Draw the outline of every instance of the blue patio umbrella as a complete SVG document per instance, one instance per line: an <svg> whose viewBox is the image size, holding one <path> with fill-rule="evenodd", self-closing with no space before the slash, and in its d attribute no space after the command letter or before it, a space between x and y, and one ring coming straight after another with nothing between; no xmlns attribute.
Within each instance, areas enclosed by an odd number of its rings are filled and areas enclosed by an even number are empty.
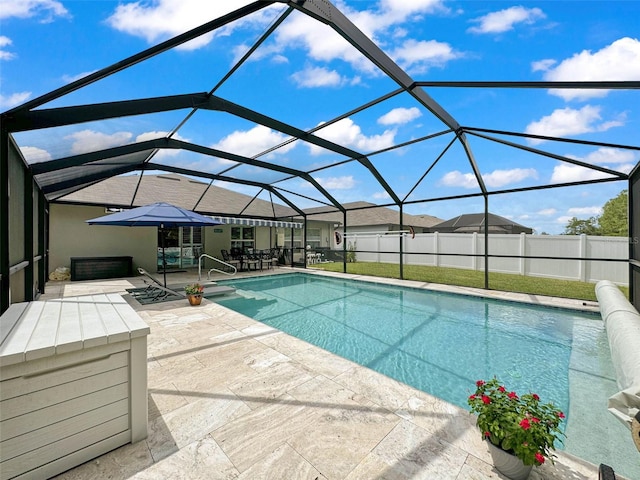
<svg viewBox="0 0 640 480"><path fill-rule="evenodd" d="M220 222L216 221L211 218L177 206L162 202L156 203L88 220L86 222L93 225L127 226L131 227L138 226L149 226L159 228L161 232L162 254L164 285L166 288L166 264L164 248L164 229L178 227L187 227L220 225Z"/></svg>

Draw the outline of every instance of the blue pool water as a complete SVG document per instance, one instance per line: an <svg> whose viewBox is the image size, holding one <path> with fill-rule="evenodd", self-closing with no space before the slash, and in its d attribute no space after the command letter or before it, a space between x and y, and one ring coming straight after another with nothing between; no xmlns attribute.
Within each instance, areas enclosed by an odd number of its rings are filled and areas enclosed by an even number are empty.
<svg viewBox="0 0 640 480"><path fill-rule="evenodd" d="M217 303L459 406L468 408L466 400L475 388L475 381L496 376L510 389L519 393L536 392L544 401L555 402L567 415L565 450L596 464L605 463L615 467L617 473L625 474L619 455L633 454L631 438L625 442L620 435L630 435L606 410L606 399L617 391L605 332L599 315L568 310L350 280L295 273L224 281L218 283L233 286L237 289L235 296L214 299ZM603 431L593 430L594 422L604 422Z"/></svg>

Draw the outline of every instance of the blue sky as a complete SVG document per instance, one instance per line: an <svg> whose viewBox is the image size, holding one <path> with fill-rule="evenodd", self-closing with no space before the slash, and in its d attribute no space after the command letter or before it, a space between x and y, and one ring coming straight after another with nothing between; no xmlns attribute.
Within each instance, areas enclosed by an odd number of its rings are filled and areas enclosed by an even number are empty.
<svg viewBox="0 0 640 480"><path fill-rule="evenodd" d="M640 1L494 1L383 0L379 1L339 1L334 4L416 81L503 81L640 80ZM116 1L104 0L0 0L0 111L4 111L114 63L238 7L248 2L207 2L199 0ZM302 129L310 129L396 89L397 85L326 26L295 11L214 94ZM426 87L425 91L462 125L617 144L639 145L640 103L637 91L499 89ZM233 24L88 86L45 106L49 107L166 95L210 91L285 8L279 3ZM453 138L448 134L437 138L368 157L393 190L407 201L463 195L479 191L463 149L455 143L421 180L422 176ZM30 163L167 135L189 112L177 111L14 135ZM405 93L322 129L315 134L367 154L445 130L443 124ZM501 195L491 198L490 210L542 232L561 233L570 217L586 218L599 214L605 202L627 187L623 181ZM504 190L602 177L601 173L471 136L469 141L485 183L490 190ZM354 162L341 164L339 155L296 141L258 158L302 170L314 169L313 177L341 203L362 200L382 204L390 203L389 196L364 167ZM283 142L287 135L219 112L199 111L173 137L253 157ZM525 145L626 174L640 159L640 152L633 150L501 137ZM407 205L405 212L448 218L464 213L482 212L484 205L481 197ZM159 154L156 161L218 173L232 166L228 161L182 151ZM277 184L295 194L303 207L317 206L317 192L307 183L294 178ZM233 175L269 181L280 180L278 175L246 166L235 168ZM253 195L259 192L235 185L230 188Z"/></svg>

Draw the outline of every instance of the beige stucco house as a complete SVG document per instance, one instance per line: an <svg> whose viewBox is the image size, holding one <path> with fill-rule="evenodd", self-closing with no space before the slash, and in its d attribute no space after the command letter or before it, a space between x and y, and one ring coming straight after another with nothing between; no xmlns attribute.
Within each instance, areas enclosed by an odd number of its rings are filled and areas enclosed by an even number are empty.
<svg viewBox="0 0 640 480"><path fill-rule="evenodd" d="M336 242L336 233L344 235L344 218L342 214L323 207L307 209L306 238L303 227L304 218L291 208L177 174L146 174L113 177L79 191L61 197L51 202L49 274L59 267L70 267L72 259L91 257L132 257L133 270L140 266L151 273L161 269L161 244L158 229L151 227L90 226L86 221L122 209L131 208L162 201L214 217L223 223L214 227L194 227L169 229L165 235L165 256L168 270L197 267L200 255L205 254L222 259L221 251L234 248L264 250L277 248L286 253L285 260L301 262L308 247L315 251L341 250L344 246ZM398 211L365 202L348 203L347 228L348 233L396 231L400 228ZM403 218L403 228L410 228L419 233L443 220L429 216L416 216L405 214ZM216 262L204 257L202 268L220 267ZM274 211L279 220L273 220Z"/></svg>

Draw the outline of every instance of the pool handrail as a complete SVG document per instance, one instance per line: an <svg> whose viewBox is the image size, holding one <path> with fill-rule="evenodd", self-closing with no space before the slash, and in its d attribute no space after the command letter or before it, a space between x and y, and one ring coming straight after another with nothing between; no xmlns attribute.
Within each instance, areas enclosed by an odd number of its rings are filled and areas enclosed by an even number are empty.
<svg viewBox="0 0 640 480"><path fill-rule="evenodd" d="M217 262L223 265L232 269L232 272L229 272L222 270L214 268L209 269L207 273L207 279L210 280L210 272L215 271L227 275L232 276L237 273L237 269L234 265L230 264L210 255L203 253L198 259L198 279L201 280L202 259L205 257Z"/></svg>

